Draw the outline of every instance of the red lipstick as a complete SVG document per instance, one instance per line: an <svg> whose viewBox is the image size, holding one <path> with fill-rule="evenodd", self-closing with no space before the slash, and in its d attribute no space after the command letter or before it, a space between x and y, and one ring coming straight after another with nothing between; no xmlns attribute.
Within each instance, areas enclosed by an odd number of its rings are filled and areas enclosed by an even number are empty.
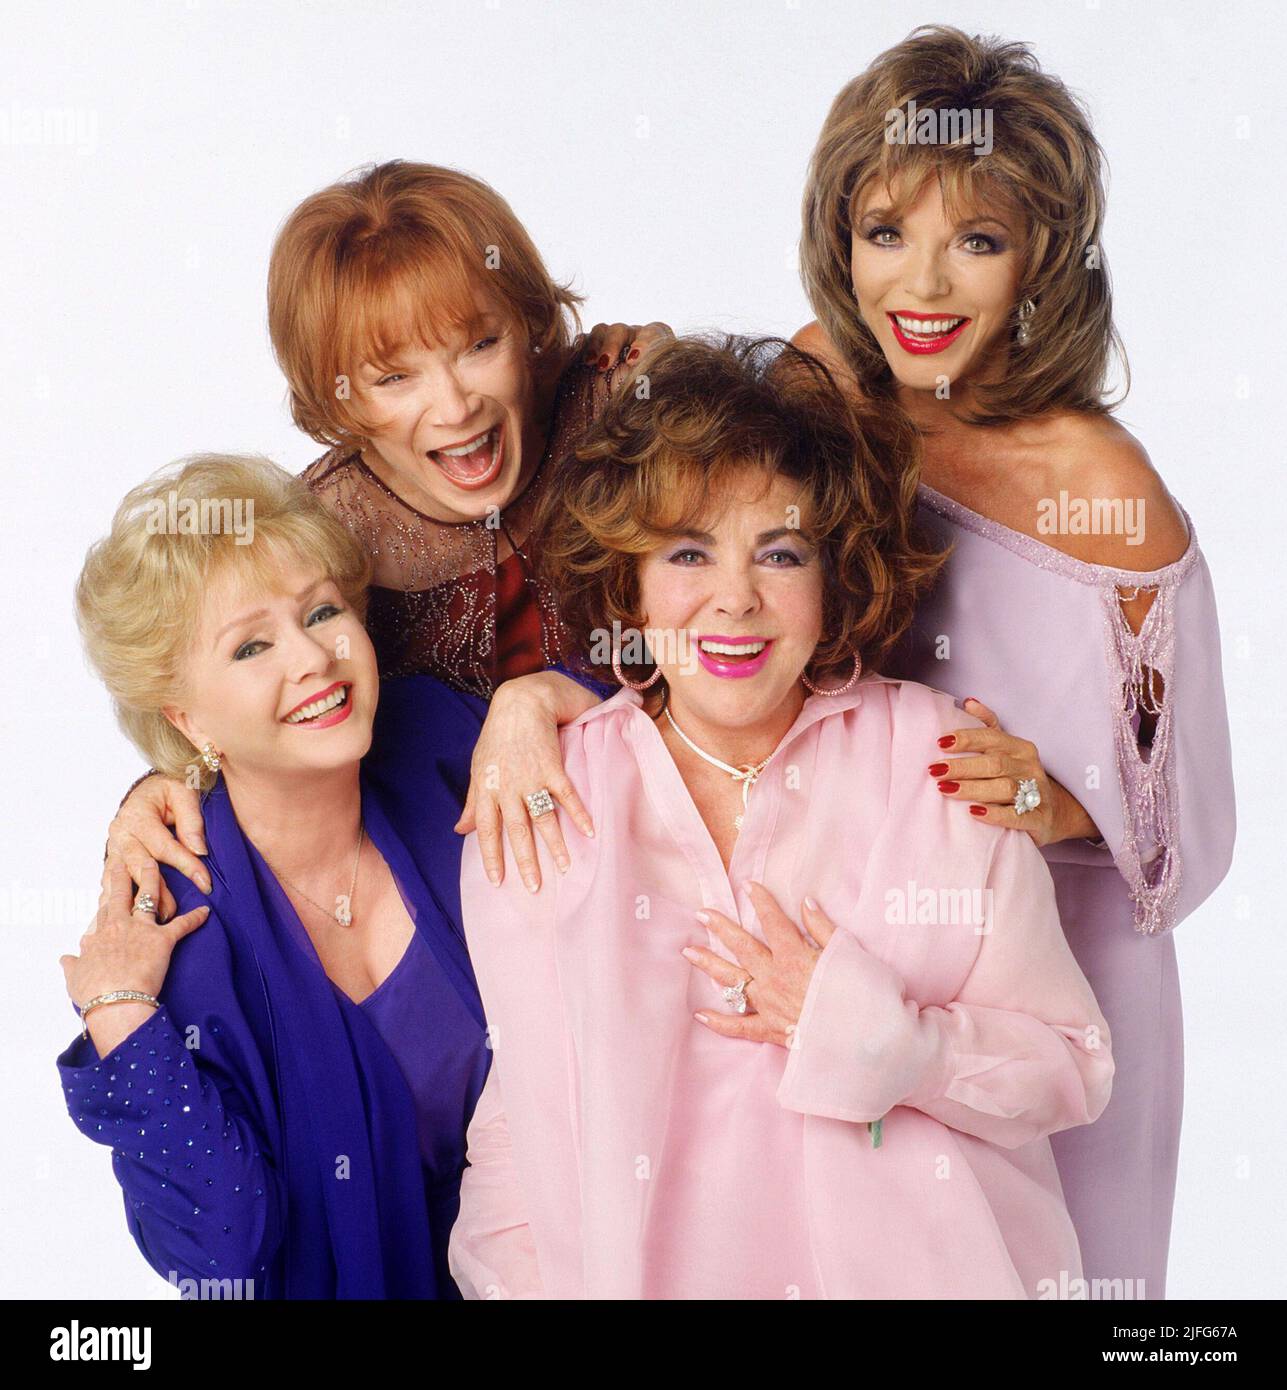
<svg viewBox="0 0 1287 1390"><path fill-rule="evenodd" d="M904 350L915 355L928 355L944 351L971 324L971 319L951 314L931 315L898 310L897 318L894 312L886 312L897 342ZM960 318L956 326L947 332L935 334L923 334L917 333L913 336L905 332L898 322L898 318L927 323L943 322Z"/></svg>

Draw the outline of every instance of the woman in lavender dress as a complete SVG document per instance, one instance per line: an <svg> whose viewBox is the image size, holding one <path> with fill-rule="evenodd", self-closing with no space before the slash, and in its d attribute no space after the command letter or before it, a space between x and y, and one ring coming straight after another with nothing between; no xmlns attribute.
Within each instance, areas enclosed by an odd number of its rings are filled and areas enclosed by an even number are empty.
<svg viewBox="0 0 1287 1390"><path fill-rule="evenodd" d="M1163 1298L1181 1119L1184 1039L1172 928L1214 891L1229 867L1235 828L1231 762L1213 587L1190 517L1172 498L1139 444L1110 414L1103 387L1114 334L1102 241L1101 155L1083 110L1022 46L927 27L880 57L836 97L815 149L804 201L803 274L817 318L795 340L829 360L858 396L900 407L920 426L924 448L918 514L931 533L955 549L890 671L954 693L988 728L960 730L926 753L928 776L967 813L1030 831L1051 866L1066 936L1111 1025L1118 1073L1110 1106L1096 1123L1051 1141L1094 1296ZM935 143L941 111L987 118L958 123L956 143ZM890 117L920 111L911 126Z"/></svg>

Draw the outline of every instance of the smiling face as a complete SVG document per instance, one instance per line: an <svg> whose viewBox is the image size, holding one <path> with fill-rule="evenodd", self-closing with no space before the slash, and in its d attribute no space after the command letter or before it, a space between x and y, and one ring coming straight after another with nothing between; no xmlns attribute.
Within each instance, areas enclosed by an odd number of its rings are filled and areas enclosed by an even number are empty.
<svg viewBox="0 0 1287 1390"><path fill-rule="evenodd" d="M899 385L914 391L935 391L944 375L954 384L988 380L1002 366L1020 284L1020 229L1015 213L1003 207L965 210L960 219L950 216L937 178L927 178L902 216L893 216L897 190L876 182L865 192L855 212L851 248L852 289L863 318L874 335Z"/></svg>
<svg viewBox="0 0 1287 1390"><path fill-rule="evenodd" d="M205 596L195 639L184 666L184 704L165 708L166 715L199 749L208 740L221 754L226 776L277 779L330 771L356 763L369 750L379 690L375 652L359 617L348 607L337 585L314 568L297 562L283 564L272 591L249 587L227 567L217 572Z"/></svg>
<svg viewBox="0 0 1287 1390"><path fill-rule="evenodd" d="M408 341L380 363L364 362L354 382L354 394L371 426L367 447L379 457L387 483L410 503L435 519L455 523L483 518L507 504L527 480L540 457L544 438L537 418L537 387L529 341L522 324L493 304L479 300L472 323L446 331L446 338L428 345Z"/></svg>
<svg viewBox="0 0 1287 1390"><path fill-rule="evenodd" d="M776 474L766 490L763 470L748 468L731 491L714 502L707 530L668 539L639 562L640 604L646 627L664 636L653 652L670 689L670 707L681 725L697 739L731 733L754 736L761 728L774 747L801 707L805 693L799 678L811 657L821 634L823 585L821 559L799 528L785 525L802 501L800 484ZM684 659L697 644L696 660Z"/></svg>

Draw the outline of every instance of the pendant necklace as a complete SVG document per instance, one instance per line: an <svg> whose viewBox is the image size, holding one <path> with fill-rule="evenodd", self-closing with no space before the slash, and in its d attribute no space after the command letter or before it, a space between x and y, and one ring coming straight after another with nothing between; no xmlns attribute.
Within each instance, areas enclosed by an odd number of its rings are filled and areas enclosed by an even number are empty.
<svg viewBox="0 0 1287 1390"><path fill-rule="evenodd" d="M332 910L325 908L289 880L270 864L268 866L279 880L292 889L318 910L333 918L342 927L351 927L353 919L352 909L364 836L364 823L360 821L358 845L349 893L346 898L338 898L336 907Z"/></svg>
<svg viewBox="0 0 1287 1390"><path fill-rule="evenodd" d="M708 753L696 745L680 728L671 714L667 703L662 709L671 726L687 746L699 756L712 765L720 769L742 784L742 799L744 811L748 805L749 791L771 759L772 755L755 764L747 764L737 767L726 763ZM742 826L744 815L739 813L733 820L734 828L740 832Z"/></svg>

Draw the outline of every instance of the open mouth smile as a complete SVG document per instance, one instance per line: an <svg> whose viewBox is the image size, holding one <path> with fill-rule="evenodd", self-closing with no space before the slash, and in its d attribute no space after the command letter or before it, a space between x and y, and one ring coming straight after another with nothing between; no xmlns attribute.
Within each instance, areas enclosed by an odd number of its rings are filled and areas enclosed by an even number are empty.
<svg viewBox="0 0 1287 1390"><path fill-rule="evenodd" d="M352 712L351 683L337 682L301 704L284 716L282 721L293 726L317 729L331 727L346 720Z"/></svg>
<svg viewBox="0 0 1287 1390"><path fill-rule="evenodd" d="M755 637L730 637L710 635L698 639L698 659L703 668L711 673L724 678L734 678L754 675L766 665L773 646L773 639L762 639Z"/></svg>
<svg viewBox="0 0 1287 1390"><path fill-rule="evenodd" d="M500 424L468 440L442 449L429 451L429 458L455 486L469 490L479 489L490 484L499 474L503 457L504 425Z"/></svg>
<svg viewBox="0 0 1287 1390"><path fill-rule="evenodd" d="M886 312L898 344L905 350L914 354L931 354L943 351L957 338L972 321L967 317L943 314L936 316L903 312Z"/></svg>

